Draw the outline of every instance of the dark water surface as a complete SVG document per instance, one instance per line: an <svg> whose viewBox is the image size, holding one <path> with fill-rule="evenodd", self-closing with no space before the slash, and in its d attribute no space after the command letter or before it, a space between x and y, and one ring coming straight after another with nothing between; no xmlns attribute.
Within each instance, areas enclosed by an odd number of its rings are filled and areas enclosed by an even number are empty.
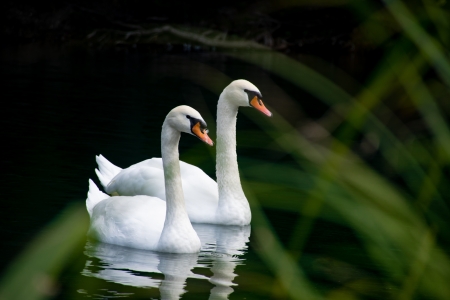
<svg viewBox="0 0 450 300"><path fill-rule="evenodd" d="M215 139L215 113L218 96L197 82L206 80L210 86L220 86L223 90L222 78L211 76L207 68L213 68L234 79L245 78L256 84L263 94L268 105L283 112L283 97L303 98L302 106L310 114L319 116L325 108L317 103L311 103L311 98L259 68L217 53L155 53L129 50L113 51L92 51L32 45L24 47L3 49L1 74L4 82L1 94L3 115L0 120L2 131L1 187L3 204L0 212L2 243L0 258L0 266L3 270L39 231L71 202L85 202L89 177L98 182L94 172L96 154L102 154L119 166L124 167L154 156L160 157L160 130L164 117L173 107L183 104L191 105L201 112L210 127L211 137ZM271 273L254 250L250 228L224 228L219 226L195 225L204 244L201 254L177 255L155 253L89 242L80 250L78 259L64 269L61 281L60 299L85 298L104 299L128 297L151 298L167 297L175 299L184 293L183 298L216 299L228 298L241 299L278 298L264 291L278 284ZM332 268L342 272L330 273L326 281L322 275L333 262L329 261L326 254L332 251L340 251L366 264L364 257L358 257L357 240L347 231L324 222L314 228L314 239L307 249L313 256L305 255L302 259L311 276L321 286L329 286L350 277L360 276L344 265ZM214 178L214 151L193 138L186 135L181 138L180 149L181 159L197 165ZM288 214L272 211L269 218L282 241L287 240L294 221ZM238 118L238 139L246 139L239 131L259 128L241 113ZM286 91L263 85L269 80L277 81ZM250 153L238 148L238 154L244 156ZM291 111L291 121L301 116ZM252 152L253 156L268 154Z"/></svg>

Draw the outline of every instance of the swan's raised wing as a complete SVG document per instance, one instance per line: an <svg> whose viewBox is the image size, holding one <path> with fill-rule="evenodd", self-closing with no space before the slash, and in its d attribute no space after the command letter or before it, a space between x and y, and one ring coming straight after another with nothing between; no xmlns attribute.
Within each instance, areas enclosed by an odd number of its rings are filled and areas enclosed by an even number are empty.
<svg viewBox="0 0 450 300"><path fill-rule="evenodd" d="M140 195L144 195L153 196L165 200L165 195L164 176L161 158L152 158L133 165L120 171L111 181L105 189L107 193L127 196Z"/></svg>

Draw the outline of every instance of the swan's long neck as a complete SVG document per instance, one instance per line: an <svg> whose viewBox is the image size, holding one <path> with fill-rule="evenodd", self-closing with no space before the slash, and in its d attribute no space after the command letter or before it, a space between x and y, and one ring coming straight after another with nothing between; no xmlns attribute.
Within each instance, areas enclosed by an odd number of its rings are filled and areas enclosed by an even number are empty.
<svg viewBox="0 0 450 300"><path fill-rule="evenodd" d="M183 245L185 241L188 245L192 239L199 239L192 226L186 211L182 186L179 158L178 146L181 133L164 122L162 129L161 142L161 150L164 172L166 199L166 216L163 231L162 231L158 246L161 250L167 248L176 248Z"/></svg>
<svg viewBox="0 0 450 300"><path fill-rule="evenodd" d="M251 217L249 205L241 186L237 160L236 147L236 123L238 110L238 106L231 103L226 98L226 94L222 93L219 98L217 110L217 142L216 173L219 192L219 201L217 213L217 217L223 219L232 224L237 225L245 225L249 223Z"/></svg>
<svg viewBox="0 0 450 300"><path fill-rule="evenodd" d="M178 215L182 216L186 215L183 192L182 188L181 175L179 163L179 155L178 148L180 136L180 133L164 123L162 131L161 142L161 149L164 174L165 186L167 209L165 226L172 224L177 220Z"/></svg>

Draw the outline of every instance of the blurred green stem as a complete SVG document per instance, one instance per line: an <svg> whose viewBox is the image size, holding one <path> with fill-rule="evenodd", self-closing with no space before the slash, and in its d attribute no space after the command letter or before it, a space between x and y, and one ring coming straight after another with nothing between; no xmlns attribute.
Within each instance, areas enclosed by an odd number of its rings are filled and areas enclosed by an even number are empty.
<svg viewBox="0 0 450 300"><path fill-rule="evenodd" d="M425 57L435 69L447 86L450 87L450 64L440 44L427 33L418 23L416 19L403 2L399 0L383 0L386 4L387 8L393 16L405 31L406 33L421 51Z"/></svg>
<svg viewBox="0 0 450 300"><path fill-rule="evenodd" d="M57 292L58 286L57 282L59 274L79 248L85 241L89 222L85 206L78 203L70 206L66 209L39 234L12 263L2 277L0 283L0 299L11 300L17 299L25 300L45 299L55 295Z"/></svg>
<svg viewBox="0 0 450 300"><path fill-rule="evenodd" d="M422 234L421 244L417 248L416 256L415 260L411 262L410 267L410 271L408 275L405 279L403 283L403 287L400 291L400 294L397 299L402 300L414 299L414 291L420 283L420 278L424 273L431 255L432 250L435 245L435 233L430 231L431 230L427 230Z"/></svg>
<svg viewBox="0 0 450 300"><path fill-rule="evenodd" d="M404 69L398 74L400 80L409 96L413 101L437 139L437 143L435 146L442 149L446 155L447 164L450 160L450 131L445 120L441 114L440 110L418 72L417 65L420 64L423 58L420 56L414 59L409 61L405 69Z"/></svg>
<svg viewBox="0 0 450 300"><path fill-rule="evenodd" d="M254 196L249 187L245 184L245 180L242 181L246 196L249 200L252 206L252 227L257 237L258 243L257 251L274 272L291 299L307 299L318 300L322 298L310 284L298 265L298 264L282 246Z"/></svg>

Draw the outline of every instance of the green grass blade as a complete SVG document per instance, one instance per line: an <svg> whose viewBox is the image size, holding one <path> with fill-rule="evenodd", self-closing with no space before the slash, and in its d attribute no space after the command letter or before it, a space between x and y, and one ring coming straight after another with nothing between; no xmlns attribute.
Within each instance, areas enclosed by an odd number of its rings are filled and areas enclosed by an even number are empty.
<svg viewBox="0 0 450 300"><path fill-rule="evenodd" d="M58 276L63 267L67 264L74 254L85 241L89 222L85 206L81 204L74 204L66 209L41 232L11 264L8 269L4 272L0 282L0 299L5 299L12 300L16 299L25 300L45 299L54 295L57 291L57 282Z"/></svg>

